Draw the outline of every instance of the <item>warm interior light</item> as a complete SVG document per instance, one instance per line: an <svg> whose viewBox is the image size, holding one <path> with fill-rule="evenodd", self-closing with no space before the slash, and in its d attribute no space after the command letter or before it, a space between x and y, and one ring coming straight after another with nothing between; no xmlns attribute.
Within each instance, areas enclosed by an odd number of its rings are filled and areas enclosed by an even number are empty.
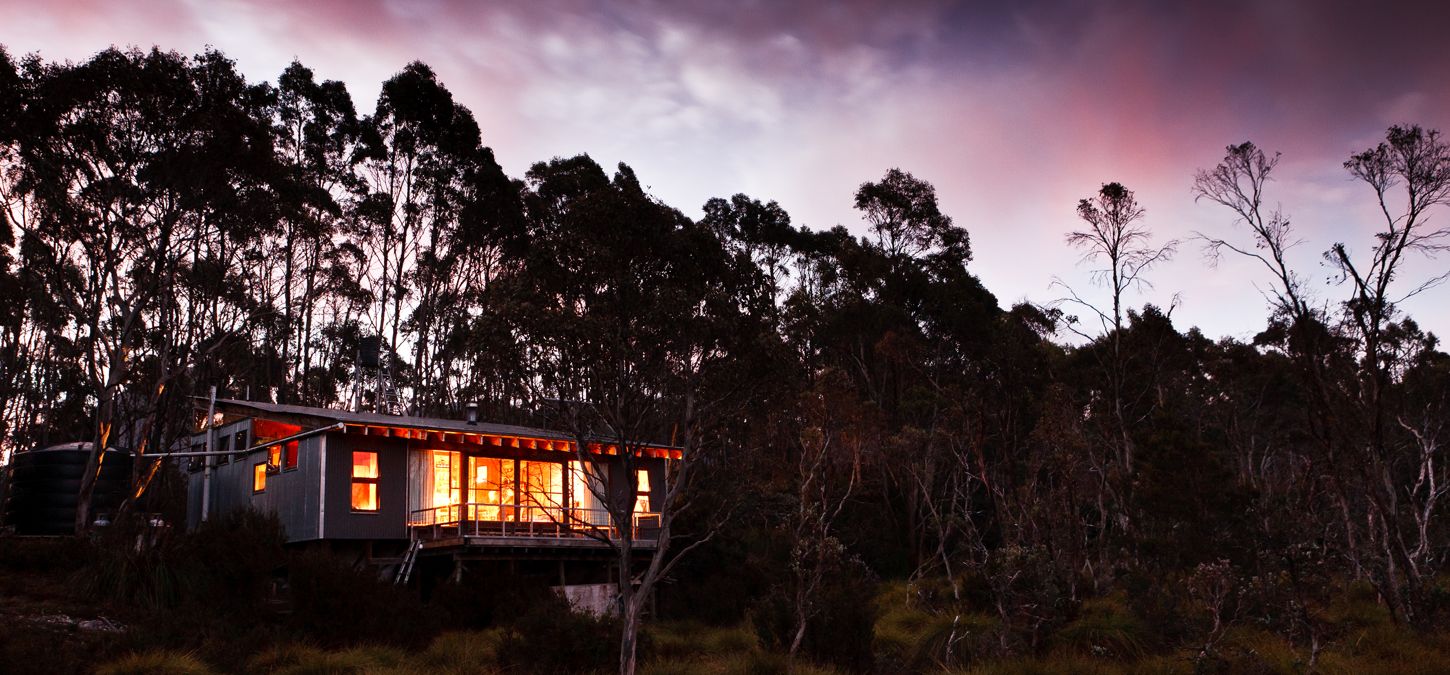
<svg viewBox="0 0 1450 675"><path fill-rule="evenodd" d="M375 452L354 452L353 457L352 478L378 478L378 454Z"/></svg>
<svg viewBox="0 0 1450 675"><path fill-rule="evenodd" d="M488 469L487 465L477 465L474 480L475 484L486 484L488 481Z"/></svg>
<svg viewBox="0 0 1450 675"><path fill-rule="evenodd" d="M365 511L374 511L378 510L377 490L377 483L353 483L351 505L354 510Z"/></svg>
<svg viewBox="0 0 1450 675"><path fill-rule="evenodd" d="M458 472L457 457L458 453L446 451L432 451L432 496L431 507L453 506L457 504L459 499L457 482L455 478Z"/></svg>
<svg viewBox="0 0 1450 675"><path fill-rule="evenodd" d="M352 473L351 508L358 511L378 511L378 480L379 476L378 453L374 452L353 452Z"/></svg>
<svg viewBox="0 0 1450 675"><path fill-rule="evenodd" d="M639 514L648 513L651 489L650 486L649 474L647 470L641 469L637 471L637 496L634 508L634 513Z"/></svg>

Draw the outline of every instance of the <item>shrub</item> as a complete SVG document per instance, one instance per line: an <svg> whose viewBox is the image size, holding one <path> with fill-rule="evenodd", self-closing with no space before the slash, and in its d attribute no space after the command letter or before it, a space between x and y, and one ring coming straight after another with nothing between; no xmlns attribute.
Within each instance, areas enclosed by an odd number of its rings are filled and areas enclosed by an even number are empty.
<svg viewBox="0 0 1450 675"><path fill-rule="evenodd" d="M424 646L438 633L439 621L435 615L427 611L415 594L382 581L372 570L359 569L340 557L321 551L309 551L295 556L291 561L289 577L293 603L290 625L293 635L305 637L325 646L343 646L362 643L372 643L416 648Z"/></svg>
<svg viewBox="0 0 1450 675"><path fill-rule="evenodd" d="M85 566L75 572L73 579L76 587L85 595L127 607L154 610L174 607L182 598L182 572L175 556L175 539L166 532L151 529L139 518L133 516L119 519L96 535L93 553Z"/></svg>
<svg viewBox="0 0 1450 675"><path fill-rule="evenodd" d="M876 605L870 601L875 591L875 583L868 569L856 559L841 559L817 591L814 616L808 621L801 647L803 654L818 662L828 663L850 671L867 671L873 666L872 644L876 615ZM789 587L781 584L757 602L749 614L763 648L775 651L786 651L794 638L795 625L793 595Z"/></svg>
<svg viewBox="0 0 1450 675"><path fill-rule="evenodd" d="M600 617L572 610L566 600L560 596L553 595L529 607L509 626L498 646L499 663L504 667L525 672L556 674L581 673L612 669L617 663L620 631L618 618ZM639 660L644 661L648 655L648 634L641 630L638 650Z"/></svg>
<svg viewBox="0 0 1450 675"><path fill-rule="evenodd" d="M286 562L283 546L285 541L283 526L276 515L248 508L233 510L202 524L196 531L179 542L177 553L188 596L203 603L211 610L225 613L240 623L254 619L261 610L278 572Z"/></svg>
<svg viewBox="0 0 1450 675"><path fill-rule="evenodd" d="M429 605L448 615L448 625L464 628L483 629L506 624L513 620L520 607L530 607L543 602L550 602L556 595L547 582L537 577L496 573L480 570L463 575L461 583L445 583L432 589Z"/></svg>

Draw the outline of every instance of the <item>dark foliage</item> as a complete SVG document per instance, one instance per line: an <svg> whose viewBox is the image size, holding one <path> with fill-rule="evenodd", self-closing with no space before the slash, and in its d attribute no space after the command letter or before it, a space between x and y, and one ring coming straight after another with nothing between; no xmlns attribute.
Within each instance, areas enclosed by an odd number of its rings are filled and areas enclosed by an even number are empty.
<svg viewBox="0 0 1450 675"><path fill-rule="evenodd" d="M564 675L596 672L608 669L618 662L619 620L573 611L562 597L551 595L538 597L520 614L510 622L499 647L500 661L506 667L520 672ZM641 655L648 655L649 649L646 639L639 647Z"/></svg>
<svg viewBox="0 0 1450 675"><path fill-rule="evenodd" d="M322 551L308 551L291 557L288 577L293 609L287 623L291 635L325 646L341 646L366 643L421 647L441 629L441 617L436 613L428 612L416 595L380 579L376 571L370 568L360 569L343 557Z"/></svg>

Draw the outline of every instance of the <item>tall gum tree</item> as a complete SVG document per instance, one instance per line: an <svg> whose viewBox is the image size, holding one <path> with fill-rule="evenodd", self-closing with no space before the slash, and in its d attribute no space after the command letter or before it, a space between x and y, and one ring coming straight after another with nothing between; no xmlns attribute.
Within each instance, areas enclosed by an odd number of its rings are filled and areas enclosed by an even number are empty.
<svg viewBox="0 0 1450 675"><path fill-rule="evenodd" d="M527 228L504 248L519 269L510 292L520 300L512 328L528 347L529 383L537 400L575 439L579 465L607 479L589 487L621 536L611 542L620 572L617 589L622 629L619 658L620 673L636 671L638 631L651 593L682 557L714 536L723 515L703 519L712 523L685 540L677 529L678 516L693 506L695 478L720 446L715 425L741 404L759 372L752 365L758 341L768 340L767 322L745 310L759 305L770 289L763 276L733 255L710 227L695 223L648 195L630 169L622 164L612 179L587 156L537 164L528 172ZM664 485L652 485L658 503L658 543L639 561L632 522L643 446L662 441L673 442L683 455L669 466ZM603 456L586 451L592 444L615 445L618 454Z"/></svg>

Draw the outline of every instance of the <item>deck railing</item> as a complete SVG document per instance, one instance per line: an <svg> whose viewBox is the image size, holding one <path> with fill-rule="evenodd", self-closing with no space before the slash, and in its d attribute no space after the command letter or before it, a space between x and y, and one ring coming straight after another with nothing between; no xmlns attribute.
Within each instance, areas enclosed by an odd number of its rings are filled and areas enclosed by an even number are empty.
<svg viewBox="0 0 1450 675"><path fill-rule="evenodd" d="M619 539L621 533L613 525L607 509L593 508L491 503L467 503L441 506L411 511L409 521L410 531L415 538L436 539L447 536L502 537L598 538ZM632 538L637 541L653 541L657 539L660 518L658 513L635 513L631 515Z"/></svg>

